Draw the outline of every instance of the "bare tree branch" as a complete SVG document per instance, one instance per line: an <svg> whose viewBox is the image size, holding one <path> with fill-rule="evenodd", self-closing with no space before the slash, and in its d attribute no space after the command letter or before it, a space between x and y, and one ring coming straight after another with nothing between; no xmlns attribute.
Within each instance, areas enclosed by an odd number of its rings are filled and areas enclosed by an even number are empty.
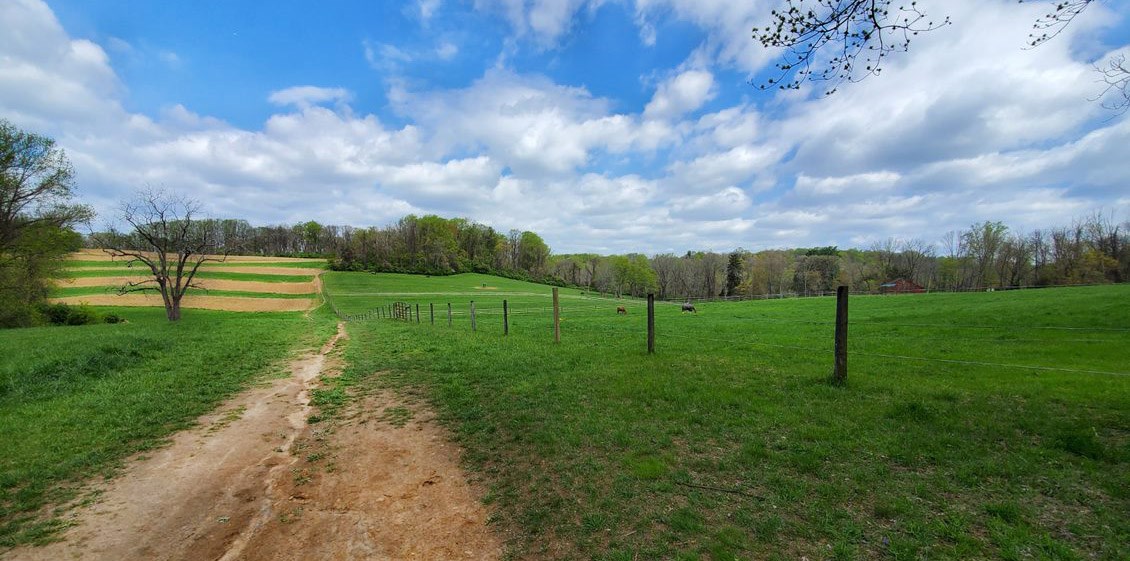
<svg viewBox="0 0 1130 561"><path fill-rule="evenodd" d="M1125 55L1120 54L1112 57L1105 68L1096 64L1096 70L1102 75L1101 79L1107 86L1097 99L1102 99L1102 105L1118 114L1125 113L1130 106L1130 66L1127 66Z"/></svg>
<svg viewBox="0 0 1130 561"><path fill-rule="evenodd" d="M803 81L831 83L825 94L831 94L845 81L854 82L881 72L884 59L893 53L908 51L912 36L948 25L950 21L948 17L938 22L929 19L914 1L892 9L891 0L785 0L782 8L772 11L769 25L763 28L753 27L753 38L767 48L783 48L782 62L776 63L777 75L760 84L759 88L799 89ZM1096 0L1055 0L1048 12L1034 23L1026 48L1034 48L1056 37ZM1125 56L1120 56L1110 61L1109 66L1096 68L1108 86L1101 96L1104 106L1120 113L1130 107L1129 70L1125 64Z"/></svg>
<svg viewBox="0 0 1130 561"><path fill-rule="evenodd" d="M1095 0L1056 0L1052 10L1037 20L1033 27L1035 32L1029 35L1029 47L1036 47L1056 37L1079 15ZM1026 0L1019 0L1020 4Z"/></svg>
<svg viewBox="0 0 1130 561"><path fill-rule="evenodd" d="M928 19L915 2L891 10L891 0L786 0L786 8L771 11L771 24L763 28L753 28L753 37L768 48L784 48L783 62L776 64L779 74L760 85L761 90L775 86L781 89L799 89L803 81L831 82L831 86L825 93L831 95L844 80L854 82L880 73L883 60L892 53L907 51L912 37L922 32L934 30L951 23L948 17L938 23ZM835 52L830 56L821 52L831 44Z"/></svg>

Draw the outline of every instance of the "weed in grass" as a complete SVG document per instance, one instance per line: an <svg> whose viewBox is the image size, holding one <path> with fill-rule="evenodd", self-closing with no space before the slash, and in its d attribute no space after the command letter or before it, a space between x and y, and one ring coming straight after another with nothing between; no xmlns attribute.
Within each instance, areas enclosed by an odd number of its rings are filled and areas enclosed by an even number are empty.
<svg viewBox="0 0 1130 561"><path fill-rule="evenodd" d="M291 468L292 475L292 479L295 486L301 486L305 485L311 481L311 474L307 470L303 469Z"/></svg>
<svg viewBox="0 0 1130 561"><path fill-rule="evenodd" d="M655 456L645 455L645 456L629 458L626 462L630 473L637 478L644 480L653 480L658 479L666 475L668 471L666 464L661 458Z"/></svg>
<svg viewBox="0 0 1130 561"><path fill-rule="evenodd" d="M674 532L681 535L688 534L696 534L702 532L706 526L704 519L695 509L684 507L673 511L666 519L667 526Z"/></svg>
<svg viewBox="0 0 1130 561"><path fill-rule="evenodd" d="M280 513L279 517L279 521L284 524L289 524L298 521L301 517L303 510L301 507L296 507L287 512Z"/></svg>
<svg viewBox="0 0 1130 561"><path fill-rule="evenodd" d="M406 407L402 406L386 407L378 418L378 420L385 422L395 427L404 427L414 416L412 411Z"/></svg>
<svg viewBox="0 0 1130 561"><path fill-rule="evenodd" d="M1058 436L1057 443L1061 449L1081 457L1099 461L1106 457L1106 451L1093 426L1084 428L1066 429Z"/></svg>

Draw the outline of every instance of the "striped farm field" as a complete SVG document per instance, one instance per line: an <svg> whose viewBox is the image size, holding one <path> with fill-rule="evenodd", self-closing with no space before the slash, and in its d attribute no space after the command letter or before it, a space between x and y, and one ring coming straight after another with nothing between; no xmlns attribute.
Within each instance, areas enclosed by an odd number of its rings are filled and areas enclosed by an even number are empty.
<svg viewBox="0 0 1130 561"><path fill-rule="evenodd" d="M276 312L309 310L320 302L318 276L326 266L326 261L321 259L250 256L230 256L221 262L209 262L201 266L194 283L200 287L189 290L182 301L182 308L236 311ZM142 263L131 266L127 259L113 257L99 250L82 250L69 257L51 295L52 301L70 304L86 304L98 306L163 306L163 301L155 290L119 295L117 289L129 283L144 280L148 271Z"/></svg>

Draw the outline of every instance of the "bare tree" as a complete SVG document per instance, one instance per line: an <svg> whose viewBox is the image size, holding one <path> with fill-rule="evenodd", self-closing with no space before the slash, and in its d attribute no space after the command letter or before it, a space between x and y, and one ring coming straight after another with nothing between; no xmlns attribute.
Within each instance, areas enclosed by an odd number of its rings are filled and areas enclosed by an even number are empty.
<svg viewBox="0 0 1130 561"><path fill-rule="evenodd" d="M651 259L651 265L656 274L660 300L670 298L675 290L677 281L682 263L680 259L672 254L669 253L665 254L658 254Z"/></svg>
<svg viewBox="0 0 1130 561"><path fill-rule="evenodd" d="M206 262L223 262L228 255L226 247L218 256L217 233L212 222L199 219L200 207L198 202L159 190L145 190L133 201L123 204L120 219L132 228L132 233L122 233L111 227L107 234L98 234L96 241L111 256L129 258L127 266L143 265L149 269L151 275L144 280L127 283L118 289L119 294L156 289L162 296L168 320L177 321L181 316L181 300L189 288L201 288L194 280L201 266Z"/></svg>
<svg viewBox="0 0 1130 561"><path fill-rule="evenodd" d="M891 0L785 0L782 7L771 12L769 26L752 28L753 38L767 48L784 48L783 60L776 65L779 73L760 85L761 89L777 86L781 89L798 89L803 81L819 81L831 84L825 93L830 95L845 81L853 82L881 72L884 59L893 53L908 51L912 38L920 33L936 30L950 23L948 16L939 20L930 20L915 1L892 8ZM1036 20L1027 46L1034 48L1054 38L1096 0L1056 0L1048 13ZM1109 66L1097 68L1108 86L1101 97L1107 99L1104 105L1120 112L1130 107L1130 72L1122 55L1109 61Z"/></svg>
<svg viewBox="0 0 1130 561"><path fill-rule="evenodd" d="M771 23L763 28L753 28L753 37L767 48L784 48L783 61L777 64L778 75L759 87L763 89L774 86L784 89L798 89L803 81L825 81L832 84L825 94L832 94L843 81L855 81L880 73L883 60L892 52L907 52L912 36L949 24L949 17L937 23L928 20L915 1L892 10L890 0L787 0L785 7L771 12ZM826 48L831 51L830 56L820 56Z"/></svg>
<svg viewBox="0 0 1130 561"><path fill-rule="evenodd" d="M1106 67L1096 66L1097 70L1102 74L1102 79L1106 84L1106 88L1098 97L1105 107L1117 113L1124 113L1130 106L1130 67L1126 63L1126 57L1120 54L1112 57Z"/></svg>

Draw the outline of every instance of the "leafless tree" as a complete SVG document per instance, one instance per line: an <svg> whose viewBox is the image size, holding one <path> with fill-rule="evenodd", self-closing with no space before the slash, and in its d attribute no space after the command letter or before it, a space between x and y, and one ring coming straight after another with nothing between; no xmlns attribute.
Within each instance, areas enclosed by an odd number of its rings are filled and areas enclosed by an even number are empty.
<svg viewBox="0 0 1130 561"><path fill-rule="evenodd" d="M144 280L129 282L118 289L119 294L157 289L163 300L168 320L177 321L181 316L181 300L189 288L201 288L194 280L202 264L209 262L223 262L228 254L226 248L218 256L217 233L212 223L200 219L200 206L198 202L160 190L141 191L135 200L122 204L120 219L131 227L132 232L122 233L111 227L106 234L98 234L96 243L112 256L128 258L128 267L143 265L149 269L150 275Z"/></svg>
<svg viewBox="0 0 1130 561"><path fill-rule="evenodd" d="M1102 80L1107 85L1102 94L1098 96L1105 107L1119 114L1124 113L1130 106L1130 66L1127 65L1125 56L1120 54L1112 57L1106 67L1096 65L1096 69L1102 74Z"/></svg>
<svg viewBox="0 0 1130 561"><path fill-rule="evenodd" d="M782 7L771 12L769 26L752 28L753 38L767 48L784 48L783 60L776 65L778 72L759 88L798 89L803 81L818 81L831 84L825 93L830 95L845 81L853 82L880 73L885 58L893 53L908 51L912 38L920 33L936 30L951 23L948 16L939 20L928 18L915 1L892 7L892 0L784 0ZM1037 20L1027 46L1034 48L1054 38L1096 0L1054 0L1049 12ZM1130 71L1123 56L1119 55L1110 60L1107 67L1097 67L1107 85L1103 95L1104 105L1120 112L1130 108Z"/></svg>
<svg viewBox="0 0 1130 561"><path fill-rule="evenodd" d="M682 264L679 258L672 254L668 253L666 254L659 254L652 258L651 265L655 272L659 291L659 299L669 299L676 286Z"/></svg>
<svg viewBox="0 0 1130 561"><path fill-rule="evenodd" d="M784 48L783 61L777 64L778 75L761 85L762 89L775 86L784 89L798 89L805 80L830 82L831 86L825 93L831 95L843 81L855 81L880 73L883 59L892 53L908 51L911 38L921 32L930 31L949 24L948 17L938 22L930 21L914 2L892 9L890 0L786 0L784 7L771 11L771 23L763 28L753 27L753 37L767 48ZM831 56L822 55L826 47Z"/></svg>

